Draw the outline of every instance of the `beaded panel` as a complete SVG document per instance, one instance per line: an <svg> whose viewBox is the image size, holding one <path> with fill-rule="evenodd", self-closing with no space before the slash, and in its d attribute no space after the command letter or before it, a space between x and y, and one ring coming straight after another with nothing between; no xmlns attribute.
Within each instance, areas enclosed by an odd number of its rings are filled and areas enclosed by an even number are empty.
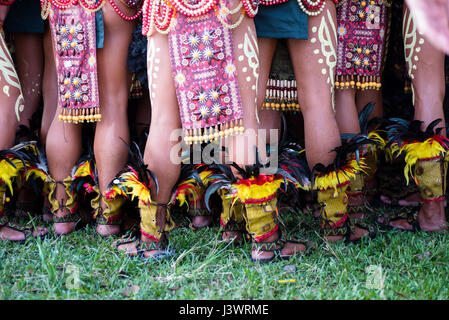
<svg viewBox="0 0 449 320"><path fill-rule="evenodd" d="M335 84L336 88L341 88L356 87L362 89L380 89L380 83L381 69L385 44L385 37L387 25L386 21L387 9L383 0L348 0L342 1L337 11L337 22L338 26L337 31L338 40L337 55L338 59L337 66L337 78Z"/></svg>
<svg viewBox="0 0 449 320"><path fill-rule="evenodd" d="M206 14L196 17L190 17L179 14L173 31L169 32L169 41L172 70L183 127L186 131L186 142L197 142L192 139L211 140L230 133L238 133L240 128L243 128L241 120L243 115L237 77L237 72L234 57L232 36L230 30L224 27L214 12L210 11Z"/></svg>
<svg viewBox="0 0 449 320"><path fill-rule="evenodd" d="M55 52L56 65L58 72L58 107L61 108L60 120L70 122L98 121L102 118L99 112L99 99L97 69L96 50L95 14L85 10L80 6L73 6L67 9L61 9L53 7L50 16L50 23Z"/></svg>

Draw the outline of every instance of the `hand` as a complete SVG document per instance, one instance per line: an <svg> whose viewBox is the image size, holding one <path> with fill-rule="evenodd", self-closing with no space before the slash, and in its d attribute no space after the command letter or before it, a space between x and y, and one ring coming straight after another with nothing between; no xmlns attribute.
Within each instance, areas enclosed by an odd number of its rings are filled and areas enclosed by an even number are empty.
<svg viewBox="0 0 449 320"><path fill-rule="evenodd" d="M436 48L443 51L447 54L449 54L449 0L406 0L408 7L414 16L414 20L419 31L424 34L425 38L429 40Z"/></svg>

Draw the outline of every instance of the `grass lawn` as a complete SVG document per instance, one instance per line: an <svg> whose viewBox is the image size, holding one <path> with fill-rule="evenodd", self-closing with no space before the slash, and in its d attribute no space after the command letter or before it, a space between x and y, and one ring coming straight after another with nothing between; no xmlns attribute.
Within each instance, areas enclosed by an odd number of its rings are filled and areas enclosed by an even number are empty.
<svg viewBox="0 0 449 320"><path fill-rule="evenodd" d="M320 239L318 229L312 218L297 214L283 217L284 222L295 235L309 238L320 245L309 256L299 256L286 261L279 260L267 265L254 264L249 258L251 247L249 243L239 247L229 246L220 241L221 235L218 226L194 232L184 226L174 230L171 237L176 254L173 258L161 262L132 259L116 253L111 249L112 238L103 238L95 234L94 226L89 226L72 234L61 237L50 236L43 240L30 240L23 244L0 242L0 299L449 299L449 233L434 234L380 231L375 239L358 244L325 243ZM185 218L175 217L180 225L186 225ZM384 282L370 282L376 277Z"/></svg>

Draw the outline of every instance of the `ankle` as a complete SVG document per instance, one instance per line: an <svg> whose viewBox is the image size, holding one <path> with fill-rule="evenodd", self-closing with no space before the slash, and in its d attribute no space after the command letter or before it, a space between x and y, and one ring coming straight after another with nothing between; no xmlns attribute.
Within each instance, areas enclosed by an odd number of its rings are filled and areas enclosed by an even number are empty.
<svg viewBox="0 0 449 320"><path fill-rule="evenodd" d="M279 235L279 231L277 231L271 235L263 240L261 241L257 241L253 239L253 242L259 242L257 243L268 242L273 242L279 239L280 233Z"/></svg>
<svg viewBox="0 0 449 320"><path fill-rule="evenodd" d="M142 232L141 237L141 241L143 241L145 243L159 242L160 240L159 241L154 237L149 237L145 235Z"/></svg>

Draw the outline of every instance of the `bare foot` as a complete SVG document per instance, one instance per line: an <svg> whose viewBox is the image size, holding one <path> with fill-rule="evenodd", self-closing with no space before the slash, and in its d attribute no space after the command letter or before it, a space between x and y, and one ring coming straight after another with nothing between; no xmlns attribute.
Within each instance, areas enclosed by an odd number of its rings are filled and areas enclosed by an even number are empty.
<svg viewBox="0 0 449 320"><path fill-rule="evenodd" d="M114 246L120 251L129 256L137 256L138 254L139 246L138 241L135 241L123 244L117 246L118 241L120 241L121 240L117 240L115 243L114 241ZM165 249L159 249L157 250L149 250L151 251L146 250L142 252L143 256L146 258L151 258L151 257L165 252ZM149 245L154 242L156 241L147 237L143 235L142 234L140 240L144 243Z"/></svg>
<svg viewBox="0 0 449 320"><path fill-rule="evenodd" d="M365 218L365 214L361 207L364 206L365 202L365 198L362 194L358 194L358 195L348 197L348 211L350 211L349 215L350 219L357 220L362 220Z"/></svg>
<svg viewBox="0 0 449 320"><path fill-rule="evenodd" d="M448 230L447 221L446 221L444 205L444 201L438 201L434 202L428 202L424 203L418 215L418 219L420 226L421 230L429 232L442 231Z"/></svg>
<svg viewBox="0 0 449 320"><path fill-rule="evenodd" d="M369 237L369 230L355 226L352 232L350 233L349 238L350 241L357 241L363 238L365 238ZM345 236L341 235L337 236L325 236L324 239L329 242L334 242L341 241L345 239Z"/></svg>
<svg viewBox="0 0 449 320"><path fill-rule="evenodd" d="M222 236L222 240L226 242L227 243L239 244L243 242L243 232L239 231L223 231Z"/></svg>
<svg viewBox="0 0 449 320"><path fill-rule="evenodd" d="M407 195L404 199L398 200L398 205L403 206L417 206L419 205L421 201L421 197L419 193L420 192L418 192ZM380 197L381 201L387 204L391 205L392 203L391 199L384 195L381 195Z"/></svg>
<svg viewBox="0 0 449 320"><path fill-rule="evenodd" d="M104 237L110 236L113 235L117 235L119 234L121 229L120 225L116 224L117 225L112 225L98 224L96 228L96 232L100 235Z"/></svg>
<svg viewBox="0 0 449 320"><path fill-rule="evenodd" d="M193 227L197 228L201 228L206 227L211 225L213 221L213 217L211 216L195 216L194 218L193 216L192 223Z"/></svg>
<svg viewBox="0 0 449 320"><path fill-rule="evenodd" d="M304 244L291 242L286 242L280 252L281 257L290 257L298 253L304 253L307 248ZM275 253L272 251L266 251L255 249L253 249L251 255L252 259L256 261L273 260ZM262 242L273 242L279 239L279 232L275 233Z"/></svg>
<svg viewBox="0 0 449 320"><path fill-rule="evenodd" d="M420 229L427 232L435 232L448 230L447 222L446 220L444 206L445 205L444 201L435 201L433 202L424 202L421 207L417 217ZM411 231L414 229L412 224L410 224L406 218L399 218L389 222L389 226L397 229ZM387 214L377 220L381 224L385 224L388 218L388 214Z"/></svg>
<svg viewBox="0 0 449 320"><path fill-rule="evenodd" d="M389 222L388 226L392 227L396 229L402 230L411 231L413 230L413 226L407 221L408 220L404 218L402 219L396 219ZM385 215L377 219L378 223L383 224L381 225L386 225L386 222L388 218L388 214L385 214Z"/></svg>
<svg viewBox="0 0 449 320"><path fill-rule="evenodd" d="M53 220L53 216L52 214L48 212L44 212L42 215L42 220L45 222L51 222Z"/></svg>
<svg viewBox="0 0 449 320"><path fill-rule="evenodd" d="M42 220L45 222L51 222L53 219L53 215L50 208L51 206L47 196L46 198L45 196L44 200L42 212Z"/></svg>
<svg viewBox="0 0 449 320"><path fill-rule="evenodd" d="M76 225L76 222L55 222L54 225L54 229L56 234L59 235L64 235L72 233L75 229ZM57 211L56 216L58 218L66 217L67 216L71 214L68 210L67 208L62 208Z"/></svg>
<svg viewBox="0 0 449 320"><path fill-rule="evenodd" d="M11 227L17 225L13 223L9 223L10 226L6 225L2 227L0 227L0 239L3 240L18 241L22 241L26 239L26 236L25 231L14 230L16 229ZM42 227L36 226L36 228L32 231L31 235L35 238L39 236L40 237L46 235L48 231L47 229ZM20 227L25 228L22 226L18 226L20 230ZM33 229L29 228L30 232Z"/></svg>

